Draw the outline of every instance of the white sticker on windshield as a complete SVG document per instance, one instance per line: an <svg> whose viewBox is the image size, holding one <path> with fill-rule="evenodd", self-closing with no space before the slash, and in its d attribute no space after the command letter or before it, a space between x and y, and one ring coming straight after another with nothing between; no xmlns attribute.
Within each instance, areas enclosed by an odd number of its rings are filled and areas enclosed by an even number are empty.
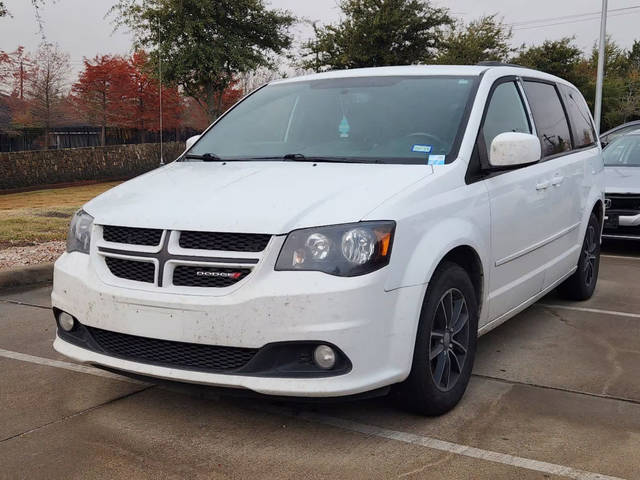
<svg viewBox="0 0 640 480"><path fill-rule="evenodd" d="M444 165L445 163L445 155L429 155L428 164L431 165Z"/></svg>
<svg viewBox="0 0 640 480"><path fill-rule="evenodd" d="M426 153L430 153L432 150L432 146L430 145L415 144L412 148L412 152Z"/></svg>

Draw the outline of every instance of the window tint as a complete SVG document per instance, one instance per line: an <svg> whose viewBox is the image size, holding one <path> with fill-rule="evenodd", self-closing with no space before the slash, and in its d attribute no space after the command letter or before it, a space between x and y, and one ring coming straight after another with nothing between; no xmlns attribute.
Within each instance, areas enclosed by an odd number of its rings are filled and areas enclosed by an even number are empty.
<svg viewBox="0 0 640 480"><path fill-rule="evenodd" d="M529 81L525 81L524 84L526 93L532 112L538 135L540 139L542 148L542 155L545 157L571 150L571 139L567 120L555 86L549 84Z"/></svg>
<svg viewBox="0 0 640 480"><path fill-rule="evenodd" d="M640 125L631 125L633 126L624 127L617 130L613 132L606 136L602 137L602 142L609 144L615 139L632 131L640 130Z"/></svg>
<svg viewBox="0 0 640 480"><path fill-rule="evenodd" d="M189 153L194 154L214 153L225 160L268 159L276 160L287 154L300 154L310 157L331 157L338 161L381 161L387 163L424 164L431 160L448 162L456 158L459 140L466 127L466 106L474 99L477 77L414 76L402 77L374 76L337 78L271 84L250 95L226 115L198 141Z"/></svg>
<svg viewBox="0 0 640 480"><path fill-rule="evenodd" d="M607 166L640 167L640 135L636 134L631 134L617 137L608 147L603 153L604 163Z"/></svg>
<svg viewBox="0 0 640 480"><path fill-rule="evenodd" d="M591 119L591 115L587 105L583 97L576 89L564 86L561 86L565 94L565 102L570 120L573 134L575 148L582 148L594 144L596 140L596 134Z"/></svg>
<svg viewBox="0 0 640 480"><path fill-rule="evenodd" d="M497 86L491 98L483 128L483 135L487 150L489 152L493 139L501 133L510 132L531 133L530 127L522 100L514 82L507 82Z"/></svg>

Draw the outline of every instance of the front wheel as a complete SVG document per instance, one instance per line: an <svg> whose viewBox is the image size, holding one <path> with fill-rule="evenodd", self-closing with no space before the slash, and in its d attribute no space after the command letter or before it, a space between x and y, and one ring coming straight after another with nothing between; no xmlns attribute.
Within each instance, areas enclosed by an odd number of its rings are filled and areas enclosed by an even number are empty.
<svg viewBox="0 0 640 480"><path fill-rule="evenodd" d="M599 273L600 253L601 246L600 237L600 225L596 216L592 213L589 220L576 272L563 283L558 288L560 295L569 300L582 301L591 298L595 290Z"/></svg>
<svg viewBox="0 0 640 480"><path fill-rule="evenodd" d="M412 369L408 378L396 388L396 396L402 405L411 410L424 415L435 416L443 414L455 407L463 395L469 382L475 356L477 340L478 308L475 292L471 280L465 270L455 263L445 262L436 270L428 287L421 313L414 351Z"/></svg>

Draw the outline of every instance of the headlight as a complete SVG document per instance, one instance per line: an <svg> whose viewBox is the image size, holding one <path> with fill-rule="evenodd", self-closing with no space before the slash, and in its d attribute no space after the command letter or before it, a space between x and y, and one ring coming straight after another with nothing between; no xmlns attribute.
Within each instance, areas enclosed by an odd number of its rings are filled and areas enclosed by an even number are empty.
<svg viewBox="0 0 640 480"><path fill-rule="evenodd" d="M333 275L346 277L366 274L386 266L389 262L395 227L395 221L381 221L379 222L363 222L348 224L296 230L290 233L285 241L276 263L275 269L279 271L319 271Z"/></svg>
<svg viewBox="0 0 640 480"><path fill-rule="evenodd" d="M94 218L82 210L78 210L72 218L67 239L67 252L74 252L74 251L88 254L89 252L91 238L91 234Z"/></svg>

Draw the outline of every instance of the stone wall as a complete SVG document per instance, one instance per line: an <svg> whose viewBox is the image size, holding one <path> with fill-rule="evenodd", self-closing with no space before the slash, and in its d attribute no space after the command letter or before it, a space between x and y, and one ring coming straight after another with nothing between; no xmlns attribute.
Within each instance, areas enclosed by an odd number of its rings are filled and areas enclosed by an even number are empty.
<svg viewBox="0 0 640 480"><path fill-rule="evenodd" d="M104 181L126 179L144 173L157 167L159 163L160 151L159 144L138 144L134 145L124 145L41 151L30 151L7 153L0 153L0 191L27 189L39 186L78 183L92 181ZM164 162L174 161L184 150L184 143L164 143Z"/></svg>

